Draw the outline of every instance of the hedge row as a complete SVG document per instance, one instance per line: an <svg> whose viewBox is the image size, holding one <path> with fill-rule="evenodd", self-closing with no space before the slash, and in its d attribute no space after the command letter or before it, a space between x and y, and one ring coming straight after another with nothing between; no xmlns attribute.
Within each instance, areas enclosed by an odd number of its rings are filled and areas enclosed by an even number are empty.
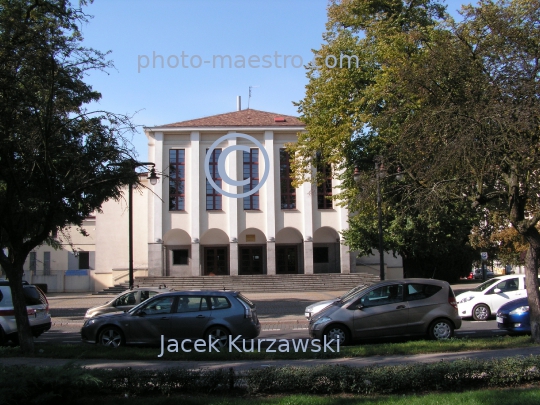
<svg viewBox="0 0 540 405"><path fill-rule="evenodd" d="M155 371L126 369L106 370L92 370L74 366L67 366L58 368L20 367L0 367L0 404L57 404L59 399L73 403L77 398L109 395L134 396L184 394L244 394L255 395L303 393L308 394L325 394L348 393L364 395L423 393L433 391L460 391L466 389L497 387L512 387L540 381L540 356L529 356L484 361L476 360L463 360L425 364L357 368L344 366L290 367L277 368L271 367L254 369L237 373L233 369L205 370L170 369L166 371Z"/></svg>

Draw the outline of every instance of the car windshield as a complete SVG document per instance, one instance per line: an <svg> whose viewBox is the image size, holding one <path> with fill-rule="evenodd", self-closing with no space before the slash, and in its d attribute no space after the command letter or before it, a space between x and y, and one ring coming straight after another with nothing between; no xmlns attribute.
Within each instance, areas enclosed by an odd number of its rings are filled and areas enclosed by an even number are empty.
<svg viewBox="0 0 540 405"><path fill-rule="evenodd" d="M484 291L495 283L499 282L501 280L499 279L494 278L494 279L489 280L481 284L471 291L475 291L479 292Z"/></svg>
<svg viewBox="0 0 540 405"><path fill-rule="evenodd" d="M357 286L356 286L338 298L339 300L344 301L348 300L348 298L352 295L356 295L356 293L368 287L365 285L359 285Z"/></svg>

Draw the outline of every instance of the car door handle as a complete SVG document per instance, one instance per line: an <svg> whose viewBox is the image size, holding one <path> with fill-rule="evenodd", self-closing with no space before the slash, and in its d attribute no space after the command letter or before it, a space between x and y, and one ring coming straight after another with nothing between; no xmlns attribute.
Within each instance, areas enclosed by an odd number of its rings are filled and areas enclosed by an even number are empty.
<svg viewBox="0 0 540 405"><path fill-rule="evenodd" d="M403 309L407 307L404 305L400 305L395 308L397 309Z"/></svg>
<svg viewBox="0 0 540 405"><path fill-rule="evenodd" d="M162 317L159 319L163 320L167 320L170 318L168 317Z"/></svg>
<svg viewBox="0 0 540 405"><path fill-rule="evenodd" d="M205 316L203 315L199 315L195 318L205 318Z"/></svg>

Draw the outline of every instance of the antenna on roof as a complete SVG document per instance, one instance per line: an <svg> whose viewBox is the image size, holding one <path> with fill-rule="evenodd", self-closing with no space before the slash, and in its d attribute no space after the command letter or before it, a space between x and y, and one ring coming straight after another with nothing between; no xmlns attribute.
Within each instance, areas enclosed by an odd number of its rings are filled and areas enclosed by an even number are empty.
<svg viewBox="0 0 540 405"><path fill-rule="evenodd" d="M248 104L247 109L249 109L251 96L252 90L252 88L257 88L261 86L256 85L258 86L249 86L249 91Z"/></svg>

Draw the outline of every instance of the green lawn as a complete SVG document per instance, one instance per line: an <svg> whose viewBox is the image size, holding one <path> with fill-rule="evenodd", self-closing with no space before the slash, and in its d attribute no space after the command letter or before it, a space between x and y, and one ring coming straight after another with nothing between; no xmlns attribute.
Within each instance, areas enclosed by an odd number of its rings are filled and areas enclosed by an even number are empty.
<svg viewBox="0 0 540 405"><path fill-rule="evenodd" d="M361 344L353 346L341 347L339 353L313 353L309 352L269 353L264 351L249 353L242 352L200 353L191 352L165 353L161 360L168 361L179 361L184 360L197 361L266 360L282 360L361 357L365 357L381 355L405 355L482 350L495 350L522 347L533 347L529 336L500 336L491 338L471 339L465 338L440 341L417 340L399 343ZM70 345L42 343L36 345L36 357L49 358L78 359L102 359L100 358L123 360L159 360L160 347L125 347L117 349L111 349L89 344ZM17 347L0 347L0 357L6 357L23 356Z"/></svg>
<svg viewBox="0 0 540 405"><path fill-rule="evenodd" d="M199 396L195 397L185 396L180 397L176 396L165 398L152 397L136 398L99 398L99 405L175 405L179 404L188 405L250 405L254 404L269 405L430 405L434 404L441 405L489 405L493 404L510 405L536 405L540 403L540 389L535 387L522 389L498 389L471 391L460 393L450 393L419 395L385 396L368 398L351 396L314 396L302 395L267 397L232 398ZM95 398L81 401L80 405L93 405L97 402Z"/></svg>

